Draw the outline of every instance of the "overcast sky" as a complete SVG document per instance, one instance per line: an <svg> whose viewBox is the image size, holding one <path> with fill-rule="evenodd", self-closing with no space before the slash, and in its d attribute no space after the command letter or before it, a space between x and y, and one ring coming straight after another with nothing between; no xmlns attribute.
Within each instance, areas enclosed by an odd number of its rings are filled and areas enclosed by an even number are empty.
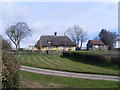
<svg viewBox="0 0 120 90"><path fill-rule="evenodd" d="M88 34L88 38L91 39L92 39L99 34L99 33L102 28L106 28L108 30L112 32L118 32L118 3L116 2L25 2L6 2L2 3L2 27L1 25L2 30L0 31L6 39L8 37L4 35L5 31L5 30L8 26L20 21L23 21L27 23L32 30L32 36L24 39L21 43L21 47L25 48L31 45L35 44L42 34L43 35L53 35L55 31L56 33L57 31L58 35L63 35L67 28L71 27L75 25L78 25L84 29Z"/></svg>

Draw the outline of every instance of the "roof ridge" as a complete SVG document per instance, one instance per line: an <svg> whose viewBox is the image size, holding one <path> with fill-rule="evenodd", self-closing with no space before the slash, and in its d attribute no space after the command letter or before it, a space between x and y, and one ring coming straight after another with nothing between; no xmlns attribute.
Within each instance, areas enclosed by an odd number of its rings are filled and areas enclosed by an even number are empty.
<svg viewBox="0 0 120 90"><path fill-rule="evenodd" d="M99 40L91 40L89 41L93 44L103 44L104 45L103 41Z"/></svg>
<svg viewBox="0 0 120 90"><path fill-rule="evenodd" d="M67 36L61 36L49 35L40 35L43 36L47 36L45 37L49 36L60 37L69 37Z"/></svg>
<svg viewBox="0 0 120 90"><path fill-rule="evenodd" d="M77 45L72 41L70 40L68 36L62 36L48 35L43 35L45 36L42 35L39 40L43 41L42 42L42 46L49 46L48 43L50 41L51 41L53 46L57 45L55 46L59 45L57 46L63 46L67 45L70 46L68 45L73 46Z"/></svg>

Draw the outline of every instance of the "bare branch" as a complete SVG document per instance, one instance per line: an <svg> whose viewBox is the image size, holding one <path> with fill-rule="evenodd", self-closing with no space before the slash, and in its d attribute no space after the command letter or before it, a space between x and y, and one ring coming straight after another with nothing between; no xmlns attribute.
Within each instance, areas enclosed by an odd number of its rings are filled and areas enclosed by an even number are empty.
<svg viewBox="0 0 120 90"><path fill-rule="evenodd" d="M73 26L72 28L68 28L66 31L66 33L71 39L71 40L77 44L78 47L80 43L80 48L82 48L83 41L84 42L87 40L86 35L87 37L87 32L85 32L82 28L77 25Z"/></svg>
<svg viewBox="0 0 120 90"><path fill-rule="evenodd" d="M6 30L6 34L15 45L16 47L17 50L19 46L20 49L20 44L21 40L30 35L31 35L31 29L28 28L28 25L24 22L20 22L16 23L16 24L11 26Z"/></svg>

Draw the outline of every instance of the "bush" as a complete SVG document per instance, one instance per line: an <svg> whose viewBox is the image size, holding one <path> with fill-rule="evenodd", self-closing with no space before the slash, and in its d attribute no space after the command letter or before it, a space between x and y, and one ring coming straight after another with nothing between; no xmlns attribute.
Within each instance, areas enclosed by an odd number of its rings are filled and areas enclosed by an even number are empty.
<svg viewBox="0 0 120 90"><path fill-rule="evenodd" d="M112 58L112 63L114 63L120 65L120 54L118 52L118 56L112 56L112 57L111 60Z"/></svg>
<svg viewBox="0 0 120 90"><path fill-rule="evenodd" d="M3 62L2 67L2 86L4 89L9 88L18 88L19 86L19 70L20 66L19 62L17 58L14 54L15 53L13 53L6 51L2 51L2 58Z"/></svg>
<svg viewBox="0 0 120 90"><path fill-rule="evenodd" d="M2 50L10 50L12 47L10 41L8 40L3 39L1 35L0 38L2 41Z"/></svg>
<svg viewBox="0 0 120 90"><path fill-rule="evenodd" d="M108 54L104 55L106 54L101 54L89 52L63 52L63 56L68 56L76 58L80 60L91 61L95 61L103 63L114 63L112 62L117 63L118 63L117 57L118 58L117 56L113 57L113 56Z"/></svg>
<svg viewBox="0 0 120 90"><path fill-rule="evenodd" d="M20 51L21 51L25 50L22 48L17 49Z"/></svg>

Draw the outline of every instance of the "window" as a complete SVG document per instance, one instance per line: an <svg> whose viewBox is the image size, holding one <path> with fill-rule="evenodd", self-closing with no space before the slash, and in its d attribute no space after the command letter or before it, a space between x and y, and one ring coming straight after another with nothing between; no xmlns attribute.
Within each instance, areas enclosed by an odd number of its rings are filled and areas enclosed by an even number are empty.
<svg viewBox="0 0 120 90"><path fill-rule="evenodd" d="M95 45L95 48L99 48L99 46L97 45Z"/></svg>
<svg viewBox="0 0 120 90"><path fill-rule="evenodd" d="M29 45L29 49L33 49L32 50L37 48L33 45Z"/></svg>
<svg viewBox="0 0 120 90"><path fill-rule="evenodd" d="M49 44L51 44L50 40L48 43Z"/></svg>
<svg viewBox="0 0 120 90"><path fill-rule="evenodd" d="M60 46L59 49L63 49L65 47Z"/></svg>
<svg viewBox="0 0 120 90"><path fill-rule="evenodd" d="M48 49L53 49L53 47L48 47Z"/></svg>
<svg viewBox="0 0 120 90"><path fill-rule="evenodd" d="M67 47L70 52L72 49L72 47Z"/></svg>
<svg viewBox="0 0 120 90"><path fill-rule="evenodd" d="M72 47L68 47L68 49L72 49Z"/></svg>
<svg viewBox="0 0 120 90"><path fill-rule="evenodd" d="M32 49L35 49L33 46Z"/></svg>

